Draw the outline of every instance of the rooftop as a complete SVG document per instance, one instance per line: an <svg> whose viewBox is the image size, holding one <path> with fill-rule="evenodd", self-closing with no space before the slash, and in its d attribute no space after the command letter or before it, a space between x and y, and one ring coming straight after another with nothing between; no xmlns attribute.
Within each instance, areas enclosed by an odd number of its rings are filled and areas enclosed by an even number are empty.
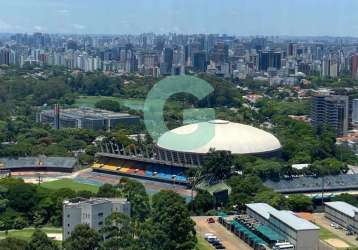
<svg viewBox="0 0 358 250"><path fill-rule="evenodd" d="M265 131L248 125L222 120L213 120L211 121L203 122L186 125L175 129L165 133L158 139L158 146L165 149L183 152L187 152L200 154L204 154L208 153L210 149L214 148L218 150L230 151L234 154L256 154L274 152L280 149L281 145L278 139L273 135ZM180 135L186 138L188 144L193 146L188 148L180 141L178 139L176 135ZM204 145L197 143L204 140ZM211 135L210 137L205 140L205 136Z"/></svg>
<svg viewBox="0 0 358 250"><path fill-rule="evenodd" d="M269 220L270 216L272 216L295 230L316 230L320 228L308 221L295 215L295 214L290 211L280 211L269 205L265 203L253 203L251 204L246 204L247 207L254 211L258 214L265 218L267 220Z"/></svg>
<svg viewBox="0 0 358 250"><path fill-rule="evenodd" d="M286 179L282 179L279 181L268 180L264 182L264 185L275 190L277 192L285 193L314 192L322 192L322 181L324 182L324 189L327 191L332 191L355 190L358 188L358 174L341 174L334 176L325 176L323 180L322 177L314 177L304 176L296 178Z"/></svg>
<svg viewBox="0 0 358 250"><path fill-rule="evenodd" d="M60 114L61 118L75 119L79 119L83 118L96 120L101 119L109 119L120 118L133 117L133 116L127 113L115 112L99 109L93 108L83 107L81 108L76 108L62 109L60 110ZM47 111L42 111L43 114L48 114L46 115L54 116L54 110L45 110Z"/></svg>
<svg viewBox="0 0 358 250"><path fill-rule="evenodd" d="M66 200L62 203L66 206L69 207L77 207L81 205L89 204L92 205L101 204L110 202L111 203L122 203L127 202L127 199L123 198L92 198L88 199L82 198L73 198L75 199Z"/></svg>
<svg viewBox="0 0 358 250"><path fill-rule="evenodd" d="M0 164L1 168L9 168L13 169L20 168L32 168L36 167L59 168L65 168L72 169L75 165L77 161L76 158L72 157L18 157L14 158L0 158Z"/></svg>
<svg viewBox="0 0 358 250"><path fill-rule="evenodd" d="M261 225L256 227L256 230L266 237L271 241L285 241L285 238L281 235L274 231L269 227L264 225Z"/></svg>
<svg viewBox="0 0 358 250"><path fill-rule="evenodd" d="M326 202L325 205L330 207L343 213L352 218L353 217L354 217L356 211L358 214L358 208L348 203L340 201L336 201L334 202Z"/></svg>
<svg viewBox="0 0 358 250"><path fill-rule="evenodd" d="M268 220L271 212L275 211L279 211L278 210L271 206L265 203L254 203L250 204L246 204L246 208L247 207L254 211L258 214L264 218Z"/></svg>
<svg viewBox="0 0 358 250"><path fill-rule="evenodd" d="M275 212L271 212L271 216L272 216L281 221L287 225L295 230L319 230L319 227L308 221L304 219L297 216L290 211L273 211Z"/></svg>

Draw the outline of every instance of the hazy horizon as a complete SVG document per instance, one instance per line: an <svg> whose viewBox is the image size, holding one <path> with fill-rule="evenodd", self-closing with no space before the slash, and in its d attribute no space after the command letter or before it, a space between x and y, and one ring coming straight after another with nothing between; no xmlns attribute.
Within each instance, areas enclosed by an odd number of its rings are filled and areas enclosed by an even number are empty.
<svg viewBox="0 0 358 250"><path fill-rule="evenodd" d="M0 33L30 33L37 32L65 34L127 34L154 33L161 34L170 32L184 34L225 34L241 36L277 36L300 37L358 37L358 17L355 12L358 8L358 1L352 0L343 0L339 2L331 0L274 0L276 2L256 0L226 0L222 1L204 0L183 0L179 1L171 0L142 0L122 1L108 0L103 2L78 0L74 1L64 0L59 1L53 0L14 0L10 1L0 0L3 11L0 17Z"/></svg>

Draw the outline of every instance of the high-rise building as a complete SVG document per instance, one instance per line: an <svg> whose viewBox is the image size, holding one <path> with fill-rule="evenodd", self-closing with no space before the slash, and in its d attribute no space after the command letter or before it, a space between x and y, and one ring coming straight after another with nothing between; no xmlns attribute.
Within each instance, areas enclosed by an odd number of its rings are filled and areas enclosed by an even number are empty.
<svg viewBox="0 0 358 250"><path fill-rule="evenodd" d="M358 99L353 99L352 104L352 122L354 123L358 123Z"/></svg>
<svg viewBox="0 0 358 250"><path fill-rule="evenodd" d="M295 44L293 43L289 43L288 46L287 52L287 56L294 56L294 54Z"/></svg>
<svg viewBox="0 0 358 250"><path fill-rule="evenodd" d="M71 236L71 234L77 225L81 224L85 224L89 225L89 227L98 231L104 226L105 219L109 216L114 212L122 213L130 217L130 211L131 207L129 202L125 199L117 198L93 198L89 199L77 198L78 199L66 200L63 203L63 240L65 240Z"/></svg>
<svg viewBox="0 0 358 250"><path fill-rule="evenodd" d="M338 58L334 55L327 55L329 56L324 56L322 62L322 68L321 75L322 77L326 77L335 78L339 76L340 69L339 66L339 62Z"/></svg>
<svg viewBox="0 0 358 250"><path fill-rule="evenodd" d="M358 54L354 54L353 56L352 54L351 61L351 65L352 77L353 79L357 79L358 75L357 76L358 70Z"/></svg>
<svg viewBox="0 0 358 250"><path fill-rule="evenodd" d="M282 56L281 52L270 50L266 50L268 51L259 51L259 70L262 71L266 71L270 68L280 69L281 67L281 60Z"/></svg>
<svg viewBox="0 0 358 250"><path fill-rule="evenodd" d="M311 108L311 122L314 127L326 126L332 128L335 132L337 136L342 136L346 134L348 129L349 104L349 100L348 96L335 95L331 95L324 93L320 93L312 97Z"/></svg>
<svg viewBox="0 0 358 250"><path fill-rule="evenodd" d="M193 68L195 71L200 72L206 72L207 66L207 57L205 52L203 51L201 52L194 53Z"/></svg>
<svg viewBox="0 0 358 250"><path fill-rule="evenodd" d="M160 65L160 73L163 75L170 75L172 71L173 59L173 49L171 48L164 48L162 52L161 62Z"/></svg>
<svg viewBox="0 0 358 250"><path fill-rule="evenodd" d="M224 63L228 62L228 54L229 56L228 49L228 45L222 42L215 44L210 56L211 60L215 63Z"/></svg>
<svg viewBox="0 0 358 250"><path fill-rule="evenodd" d="M12 53L13 53L10 49L6 48L2 48L1 50L0 48L0 65L3 64L10 65L12 60Z"/></svg>

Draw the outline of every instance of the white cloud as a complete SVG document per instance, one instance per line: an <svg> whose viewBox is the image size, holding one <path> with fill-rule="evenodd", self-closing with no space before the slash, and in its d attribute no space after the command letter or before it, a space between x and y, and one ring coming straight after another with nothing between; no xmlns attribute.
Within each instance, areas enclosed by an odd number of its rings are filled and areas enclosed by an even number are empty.
<svg viewBox="0 0 358 250"><path fill-rule="evenodd" d="M35 25L33 28L35 30L39 32L41 32L47 30L47 28L39 25Z"/></svg>
<svg viewBox="0 0 358 250"><path fill-rule="evenodd" d="M84 25L78 24L73 24L72 26L76 29L81 30L85 29L86 27Z"/></svg>

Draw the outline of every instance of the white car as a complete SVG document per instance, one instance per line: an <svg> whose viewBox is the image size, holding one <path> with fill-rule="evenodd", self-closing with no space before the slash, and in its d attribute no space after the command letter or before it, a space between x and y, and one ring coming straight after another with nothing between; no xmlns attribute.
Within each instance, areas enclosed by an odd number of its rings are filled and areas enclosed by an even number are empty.
<svg viewBox="0 0 358 250"><path fill-rule="evenodd" d="M216 236L214 234L210 233L205 233L204 236L205 239L209 238L207 237L211 237Z"/></svg>

